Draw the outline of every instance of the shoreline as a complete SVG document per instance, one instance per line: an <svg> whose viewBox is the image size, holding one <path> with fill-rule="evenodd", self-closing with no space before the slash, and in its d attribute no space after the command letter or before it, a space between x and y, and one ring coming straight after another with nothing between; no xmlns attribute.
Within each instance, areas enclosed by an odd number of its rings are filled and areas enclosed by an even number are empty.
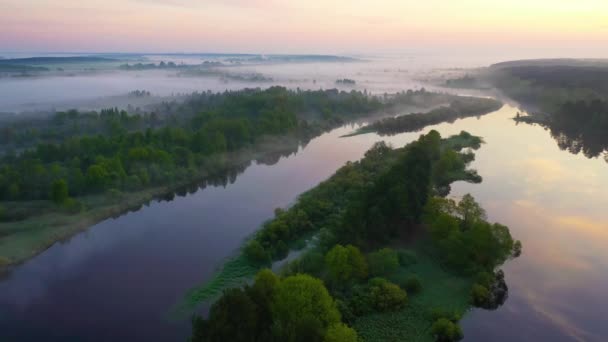
<svg viewBox="0 0 608 342"><path fill-rule="evenodd" d="M161 200L165 197L174 195L182 189L192 186L196 186L197 191L215 177L222 177L235 171L240 174L241 168L247 169L253 162L261 164L274 164L283 157L298 152L302 144L325 133L328 129L323 129L304 137L296 132L288 135L264 137L254 144L240 150L222 154L214 157L222 159L222 165L217 171L201 170L194 178L168 185L153 187L134 192L121 193L122 200L118 202L108 203L108 198L103 205L75 214L70 214L59 212L52 212L18 221L0 223L0 228L11 228L19 231L12 234L8 234L0 239L0 275L11 272L15 268L47 250L57 243L67 241L78 234L103 221L137 211L154 200ZM77 199L96 200L109 195L105 194L93 195ZM273 157L269 162L267 157ZM31 234L37 235L32 239ZM26 245L20 249L19 245Z"/></svg>

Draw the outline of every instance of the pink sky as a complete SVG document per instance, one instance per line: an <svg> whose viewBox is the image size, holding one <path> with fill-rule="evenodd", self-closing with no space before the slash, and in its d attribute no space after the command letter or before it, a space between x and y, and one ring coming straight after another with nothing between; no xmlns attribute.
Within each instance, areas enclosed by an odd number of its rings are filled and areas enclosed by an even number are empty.
<svg viewBox="0 0 608 342"><path fill-rule="evenodd" d="M305 53L355 53L400 52L418 49L457 48L464 50L505 52L512 50L543 52L548 55L569 56L608 57L608 0L419 0L415 1L401 0L306 0L206 0L0 0L0 51L13 51L214 52Z"/></svg>

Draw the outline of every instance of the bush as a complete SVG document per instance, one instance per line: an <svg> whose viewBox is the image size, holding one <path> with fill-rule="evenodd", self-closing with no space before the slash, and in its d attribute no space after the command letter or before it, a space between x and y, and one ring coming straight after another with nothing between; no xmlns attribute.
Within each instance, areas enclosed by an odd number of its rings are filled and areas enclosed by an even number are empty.
<svg viewBox="0 0 608 342"><path fill-rule="evenodd" d="M245 256L252 262L262 264L266 264L270 263L270 255L264 248L257 240L251 240L245 247L244 252Z"/></svg>
<svg viewBox="0 0 608 342"><path fill-rule="evenodd" d="M348 305L350 310L353 316L362 316L373 312L376 310L372 301L369 291L369 286L365 285L355 285L352 289L352 293L348 301Z"/></svg>
<svg viewBox="0 0 608 342"><path fill-rule="evenodd" d="M330 326L327 331L325 337L324 342L356 342L359 340L356 331L342 323L337 323Z"/></svg>
<svg viewBox="0 0 608 342"><path fill-rule="evenodd" d="M336 245L325 255L325 262L332 280L338 283L343 284L355 279L366 279L368 272L368 266L364 257L359 250L359 249L351 245L345 247L341 245Z"/></svg>
<svg viewBox="0 0 608 342"><path fill-rule="evenodd" d="M475 277L475 279L476 283L485 287L488 288L495 282L496 278L494 274L487 272L479 272Z"/></svg>
<svg viewBox="0 0 608 342"><path fill-rule="evenodd" d="M370 301L377 311L383 312L386 311L395 311L404 307L407 301L407 293L398 286L382 278L375 278L369 281L369 291Z"/></svg>
<svg viewBox="0 0 608 342"><path fill-rule="evenodd" d="M459 321L461 318L461 314L456 311L451 311L440 308L433 308L430 313L430 316L432 321L436 321L442 318L448 319L449 320L455 323Z"/></svg>
<svg viewBox="0 0 608 342"><path fill-rule="evenodd" d="M417 263L417 256L415 252L410 250L402 250L398 251L398 260L400 265L404 267L406 267Z"/></svg>
<svg viewBox="0 0 608 342"><path fill-rule="evenodd" d="M389 274L395 271L399 266L399 261L397 253L393 250L389 248L384 248L368 255L368 262L370 273L374 276L384 276Z"/></svg>
<svg viewBox="0 0 608 342"><path fill-rule="evenodd" d="M474 284L472 287L471 292L471 301L473 305L478 306L480 307L485 305L489 302L490 298L490 292L487 288L482 285L478 284Z"/></svg>
<svg viewBox="0 0 608 342"><path fill-rule="evenodd" d="M420 280L417 276L413 275L407 277L403 283L403 288L410 294L414 294L419 293L422 289L422 285Z"/></svg>
<svg viewBox="0 0 608 342"><path fill-rule="evenodd" d="M463 335L462 330L459 325L445 318L440 318L434 322L431 328L431 332L436 341L441 342L447 342L458 341L462 339Z"/></svg>

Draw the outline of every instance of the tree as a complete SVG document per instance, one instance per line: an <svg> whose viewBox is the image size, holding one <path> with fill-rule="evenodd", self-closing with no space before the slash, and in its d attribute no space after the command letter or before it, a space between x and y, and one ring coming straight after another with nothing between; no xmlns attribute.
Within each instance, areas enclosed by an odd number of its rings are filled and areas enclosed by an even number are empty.
<svg viewBox="0 0 608 342"><path fill-rule="evenodd" d="M490 291L484 286L479 284L475 284L472 286L471 293L471 301L475 306L482 307L488 303L490 299Z"/></svg>
<svg viewBox="0 0 608 342"><path fill-rule="evenodd" d="M396 270L399 266L399 261L398 254L393 250L389 248L383 248L379 250L368 255L368 262L371 275L378 276L387 275Z"/></svg>
<svg viewBox="0 0 608 342"><path fill-rule="evenodd" d="M471 194L465 194L458 204L456 209L458 213L463 221L463 224L466 229L470 228L475 222L482 220L486 220L486 215L485 211L475 200Z"/></svg>
<svg viewBox="0 0 608 342"><path fill-rule="evenodd" d="M96 190L100 190L104 187L108 180L108 175L105 169L101 166L96 164L89 167L86 174L86 182L89 187Z"/></svg>
<svg viewBox="0 0 608 342"><path fill-rule="evenodd" d="M394 311L403 308L407 301L407 293L398 286L382 278L374 278L369 281L369 294L371 302L377 311L383 312L386 311Z"/></svg>
<svg viewBox="0 0 608 342"><path fill-rule="evenodd" d="M325 337L324 342L355 342L359 341L358 335L355 330L342 323L338 323L330 326L327 331Z"/></svg>
<svg viewBox="0 0 608 342"><path fill-rule="evenodd" d="M437 342L450 342L462 340L463 336L462 330L459 325L445 318L441 318L434 322L431 328L431 332L433 336Z"/></svg>
<svg viewBox="0 0 608 342"><path fill-rule="evenodd" d="M329 273L332 279L337 282L348 282L354 278L363 279L367 276L367 264L363 255L356 246L349 245L345 247L341 245L337 245L325 255L325 262L328 268Z"/></svg>
<svg viewBox="0 0 608 342"><path fill-rule="evenodd" d="M254 239L247 243L244 250L244 253L247 258L255 263L266 264L270 262L270 255L264 248L259 241Z"/></svg>
<svg viewBox="0 0 608 342"><path fill-rule="evenodd" d="M331 325L340 322L340 314L333 299L329 294L322 281L307 275L300 274L283 279L277 286L272 306L272 310L274 321L274 326L273 331L278 339L284 341L296 341L302 325L312 326L316 325L322 328L323 332Z"/></svg>
<svg viewBox="0 0 608 342"><path fill-rule="evenodd" d="M249 296L245 290L240 288L234 288L225 291L222 297L210 308L209 320L205 321L194 320L193 335L201 339L198 341L240 341L244 342L255 341L255 336L257 336L257 305Z"/></svg>
<svg viewBox="0 0 608 342"><path fill-rule="evenodd" d="M65 202L68 198L68 185L66 181L62 179L60 179L53 182L51 188L51 192L50 196L53 202L57 204L61 204Z"/></svg>

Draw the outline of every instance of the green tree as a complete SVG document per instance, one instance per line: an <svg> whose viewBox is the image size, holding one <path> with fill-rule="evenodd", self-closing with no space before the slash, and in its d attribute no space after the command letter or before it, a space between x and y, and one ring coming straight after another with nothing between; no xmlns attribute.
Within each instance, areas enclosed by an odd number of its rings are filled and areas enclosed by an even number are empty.
<svg viewBox="0 0 608 342"><path fill-rule="evenodd" d="M358 335L355 330L342 323L338 323L330 326L327 331L325 337L324 342L355 342L359 341Z"/></svg>
<svg viewBox="0 0 608 342"><path fill-rule="evenodd" d="M340 322L340 314L333 299L329 294L322 281L307 275L300 274L282 279L276 289L272 309L274 321L274 326L273 331L277 334L274 336L283 341L296 341L298 336L298 332L302 330L303 324L307 326L318 326L322 328L323 332L331 325Z"/></svg>
<svg viewBox="0 0 608 342"><path fill-rule="evenodd" d="M225 291L222 297L216 302L211 307L208 321L194 321L193 335L200 339L192 342L205 341L239 341L246 342L255 341L255 336L257 336L257 305L249 296L246 291L240 288L233 288Z"/></svg>
<svg viewBox="0 0 608 342"><path fill-rule="evenodd" d="M486 215L485 211L475 200L471 194L465 194L458 204L456 209L458 213L463 221L463 224L466 229L470 228L473 224L479 221L486 220Z"/></svg>
<svg viewBox="0 0 608 342"><path fill-rule="evenodd" d="M66 181L62 179L60 179L53 182L51 188L51 192L50 196L53 202L60 204L64 203L68 198L68 185Z"/></svg>
<svg viewBox="0 0 608 342"><path fill-rule="evenodd" d="M463 336L462 330L459 325L445 318L441 318L434 322L431 328L431 332L433 336L437 342L450 342L462 340Z"/></svg>
<svg viewBox="0 0 608 342"><path fill-rule="evenodd" d="M381 312L398 310L404 307L407 302L407 293L398 286L382 278L375 278L370 280L369 285L369 296L372 304L376 310Z"/></svg>
<svg viewBox="0 0 608 342"><path fill-rule="evenodd" d="M368 261L370 273L374 276L380 276L387 275L395 271L399 266L399 261L398 254L393 250L389 248L383 248L379 250L368 255Z"/></svg>
<svg viewBox="0 0 608 342"><path fill-rule="evenodd" d="M254 239L246 244L244 251L245 256L250 260L256 263L265 264L270 263L270 255L264 248L259 241Z"/></svg>
<svg viewBox="0 0 608 342"><path fill-rule="evenodd" d="M325 255L325 260L331 279L337 282L347 282L355 278L358 279L364 279L368 273L366 260L358 248L351 245L345 247L341 245L336 245Z"/></svg>

